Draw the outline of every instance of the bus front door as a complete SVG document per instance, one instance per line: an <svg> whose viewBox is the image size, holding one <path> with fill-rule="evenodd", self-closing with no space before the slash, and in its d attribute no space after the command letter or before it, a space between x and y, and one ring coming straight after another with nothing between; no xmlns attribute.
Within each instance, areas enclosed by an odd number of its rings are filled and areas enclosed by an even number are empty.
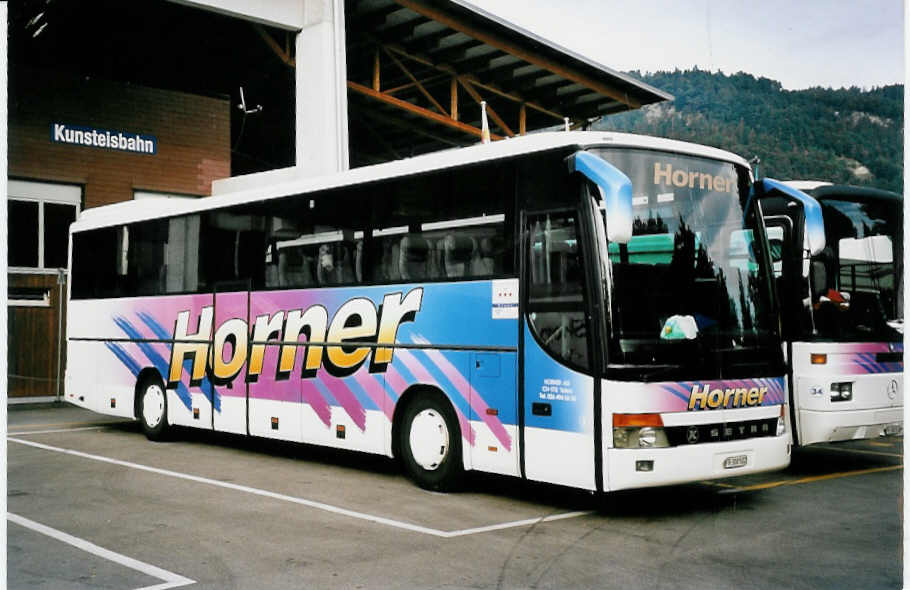
<svg viewBox="0 0 910 590"><path fill-rule="evenodd" d="M524 283L525 311L522 321L523 359L523 404L524 473L528 479L596 490L595 465L594 380L590 373L592 365L589 317L586 306L586 282L579 237L579 225L577 211L566 209L527 215L524 223L525 245Z"/></svg>

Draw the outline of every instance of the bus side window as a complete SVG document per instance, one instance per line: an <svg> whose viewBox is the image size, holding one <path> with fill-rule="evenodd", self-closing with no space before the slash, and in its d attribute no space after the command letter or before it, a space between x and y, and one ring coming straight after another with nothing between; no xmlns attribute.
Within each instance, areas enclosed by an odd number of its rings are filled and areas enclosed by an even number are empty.
<svg viewBox="0 0 910 590"><path fill-rule="evenodd" d="M531 327L542 346L557 358L571 365L585 369L590 367L587 336L588 332L584 304L584 276L575 213L561 212L529 217L527 229L529 236L528 266L529 270L528 313Z"/></svg>

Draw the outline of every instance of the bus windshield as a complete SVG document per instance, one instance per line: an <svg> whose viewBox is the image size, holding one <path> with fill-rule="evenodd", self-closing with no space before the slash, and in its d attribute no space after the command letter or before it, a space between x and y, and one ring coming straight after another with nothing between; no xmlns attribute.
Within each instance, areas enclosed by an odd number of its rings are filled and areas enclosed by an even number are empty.
<svg viewBox="0 0 910 590"><path fill-rule="evenodd" d="M633 183L633 235L627 244L609 243L606 248L609 308L608 376L615 379L653 381L742 377L782 367L781 351L776 344L778 327L772 301L767 251L754 215L743 215L750 187L748 171L731 163L712 159L641 150L601 149L597 154L624 172Z"/></svg>
<svg viewBox="0 0 910 590"><path fill-rule="evenodd" d="M814 327L817 337L839 341L901 340L903 326L902 293L903 283L902 219L901 202L897 199L852 199L831 196L820 198L825 220L827 246L820 254L812 258L810 278Z"/></svg>

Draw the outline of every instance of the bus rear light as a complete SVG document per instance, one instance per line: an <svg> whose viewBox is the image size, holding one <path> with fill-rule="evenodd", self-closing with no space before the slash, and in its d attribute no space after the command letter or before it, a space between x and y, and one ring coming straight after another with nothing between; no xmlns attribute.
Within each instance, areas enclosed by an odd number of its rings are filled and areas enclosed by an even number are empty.
<svg viewBox="0 0 910 590"><path fill-rule="evenodd" d="M785 409L785 405L781 404L780 409L780 414L777 420L776 436L781 436L786 432Z"/></svg>
<svg viewBox="0 0 910 590"><path fill-rule="evenodd" d="M647 426L654 427L663 427L661 415L656 413L649 413L647 414L613 414L613 424L614 428L621 427L643 427Z"/></svg>
<svg viewBox="0 0 910 590"><path fill-rule="evenodd" d="M819 353L812 353L810 356L810 360L811 364L816 365L823 365L827 363L827 354Z"/></svg>

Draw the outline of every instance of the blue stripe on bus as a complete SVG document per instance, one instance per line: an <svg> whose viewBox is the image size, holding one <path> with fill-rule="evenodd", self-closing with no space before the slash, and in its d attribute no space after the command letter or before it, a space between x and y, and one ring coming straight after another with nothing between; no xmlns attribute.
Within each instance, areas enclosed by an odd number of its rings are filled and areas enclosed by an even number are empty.
<svg viewBox="0 0 910 590"><path fill-rule="evenodd" d="M147 312L138 312L138 316L153 333L158 338L164 340L170 340L172 335ZM206 375L204 376L201 383L200 387L205 394L207 399L211 402L211 397L209 393L215 389ZM183 369L188 372L192 372L192 359L186 357L183 362ZM215 405L216 411L220 411L220 395L216 394ZM168 344L169 347L173 345Z"/></svg>
<svg viewBox="0 0 910 590"><path fill-rule="evenodd" d="M149 359L158 370L162 376L169 374L169 367L168 362L155 351L149 343L145 342L135 342L145 356ZM135 327L134 327L123 317L118 317L114 318L115 324L131 339L139 340L143 338ZM191 409L192 403L192 399L190 393L187 388L182 382L178 382L176 390L177 395L180 400L187 409Z"/></svg>

